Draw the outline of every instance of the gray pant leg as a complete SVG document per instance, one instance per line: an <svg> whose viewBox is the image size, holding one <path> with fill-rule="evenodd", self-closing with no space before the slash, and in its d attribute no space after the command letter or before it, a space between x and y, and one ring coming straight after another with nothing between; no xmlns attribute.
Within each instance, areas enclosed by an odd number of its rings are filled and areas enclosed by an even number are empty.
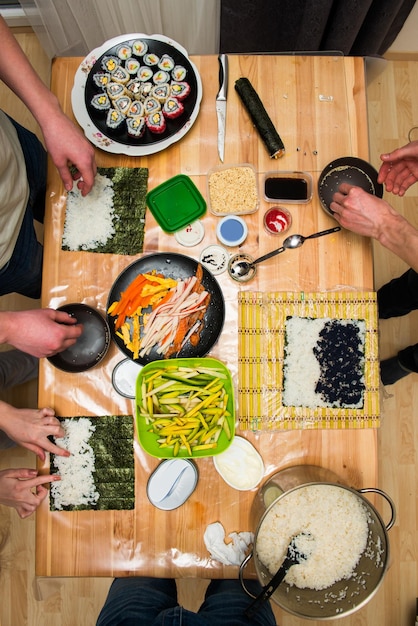
<svg viewBox="0 0 418 626"><path fill-rule="evenodd" d="M0 390L16 386L31 380L38 376L38 367L39 361L37 358L16 349L0 352Z"/></svg>

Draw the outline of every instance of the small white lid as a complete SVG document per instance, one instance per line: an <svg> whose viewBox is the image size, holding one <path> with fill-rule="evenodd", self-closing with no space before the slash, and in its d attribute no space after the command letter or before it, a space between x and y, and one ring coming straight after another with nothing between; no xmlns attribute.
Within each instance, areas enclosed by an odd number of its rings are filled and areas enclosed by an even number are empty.
<svg viewBox="0 0 418 626"><path fill-rule="evenodd" d="M178 243L186 247L192 247L198 244L203 238L205 234L204 226L202 221L197 220L194 222L189 224L181 230L174 233L175 238Z"/></svg>
<svg viewBox="0 0 418 626"><path fill-rule="evenodd" d="M256 487L263 478L265 469L263 460L261 456L252 444L246 439L239 436L235 436L230 445L226 450L213 458L214 465L216 469L225 482L231 487L239 491L250 490Z"/></svg>
<svg viewBox="0 0 418 626"><path fill-rule="evenodd" d="M244 219L236 215L224 216L218 223L217 228L217 237L225 246L239 246L244 242L248 234L248 228Z"/></svg>
<svg viewBox="0 0 418 626"><path fill-rule="evenodd" d="M151 503L158 508L164 510L172 510L177 508L183 504L190 496L196 487L198 476L197 470L193 462L187 459L168 459L160 463L151 475L148 481L147 488L147 495Z"/></svg>
<svg viewBox="0 0 418 626"><path fill-rule="evenodd" d="M201 252L199 260L202 265L209 271L214 275L222 274L226 269L228 265L229 258L229 254L227 250L222 246L214 244L207 247Z"/></svg>
<svg viewBox="0 0 418 626"><path fill-rule="evenodd" d="M113 370L112 377L112 382L115 389L122 396L129 398L134 399L136 394L136 382L139 371L144 367L128 358L126 358L118 363Z"/></svg>

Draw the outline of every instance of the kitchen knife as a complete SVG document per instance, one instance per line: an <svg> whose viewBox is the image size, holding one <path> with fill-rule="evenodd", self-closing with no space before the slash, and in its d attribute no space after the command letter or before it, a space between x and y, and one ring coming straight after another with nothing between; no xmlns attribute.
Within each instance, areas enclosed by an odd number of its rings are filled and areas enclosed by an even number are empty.
<svg viewBox="0 0 418 626"><path fill-rule="evenodd" d="M218 151L219 157L222 162L224 161L225 140L226 122L226 106L228 82L228 59L226 54L220 54L218 58L219 62L219 91L216 98L216 109L218 124Z"/></svg>

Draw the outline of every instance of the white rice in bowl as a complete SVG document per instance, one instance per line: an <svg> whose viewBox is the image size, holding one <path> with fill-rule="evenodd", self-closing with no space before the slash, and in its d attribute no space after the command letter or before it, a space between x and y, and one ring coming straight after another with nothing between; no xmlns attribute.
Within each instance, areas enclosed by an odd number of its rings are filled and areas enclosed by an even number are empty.
<svg viewBox="0 0 418 626"><path fill-rule="evenodd" d="M354 572L362 554L366 549L369 531L367 509L356 494L342 487L325 484L315 484L305 486L288 492L277 501L266 514L257 533L256 548L258 558L268 569L273 576L279 568L287 552L288 547L293 537L303 534L296 542L296 546L308 556L306 560L291 567L285 578L286 583L302 589L307 588L318 590L325 589L340 580L350 578Z"/></svg>

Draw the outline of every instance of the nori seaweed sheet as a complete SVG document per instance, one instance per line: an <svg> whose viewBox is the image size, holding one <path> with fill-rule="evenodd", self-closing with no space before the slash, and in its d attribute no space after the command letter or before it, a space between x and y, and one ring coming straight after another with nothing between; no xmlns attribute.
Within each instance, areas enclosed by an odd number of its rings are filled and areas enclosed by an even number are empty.
<svg viewBox="0 0 418 626"><path fill-rule="evenodd" d="M283 142L273 124L260 98L250 82L247 78L243 77L235 81L235 88L250 116L252 121L255 126L267 149L271 158L277 158L283 156L285 149Z"/></svg>
<svg viewBox="0 0 418 626"><path fill-rule="evenodd" d="M118 416L110 415L97 417L86 416L95 425L95 430L90 437L89 442L95 454L95 467L94 480L96 489L99 494L99 498L95 505L67 506L60 510L70 511L91 510L132 510L135 506L135 477L133 443L134 436L133 415ZM51 453L50 468L51 474L57 474L58 470L54 465L54 455ZM53 500L50 496L50 511L56 511ZM69 419L80 419L84 416L69 418L59 418L60 420Z"/></svg>
<svg viewBox="0 0 418 626"><path fill-rule="evenodd" d="M97 168L98 173L112 180L114 192L114 217L113 224L116 232L106 243L85 251L123 255L134 255L143 252L146 205L146 197L148 186L148 168L133 168L118 167L114 168ZM70 250L67 246L62 245L62 250Z"/></svg>

